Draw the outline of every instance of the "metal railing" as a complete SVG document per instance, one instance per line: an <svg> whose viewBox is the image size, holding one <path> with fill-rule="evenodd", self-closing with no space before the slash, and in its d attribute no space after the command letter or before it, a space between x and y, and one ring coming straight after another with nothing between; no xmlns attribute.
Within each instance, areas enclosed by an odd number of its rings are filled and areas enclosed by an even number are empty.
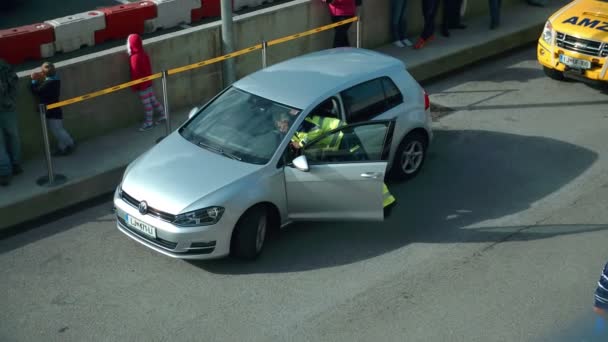
<svg viewBox="0 0 608 342"><path fill-rule="evenodd" d="M166 70L145 77L90 93L47 105L41 104L39 109L41 118L43 141L48 175L41 177L37 180L37 185L52 187L63 183L68 179L63 175L55 174L51 157L46 116L46 111L52 109L63 107L115 92L145 82L155 80L161 78L166 120L166 135L171 134L171 125L168 94L167 80L169 76L206 66L250 53L261 49L262 61L262 68L267 68L268 50L269 47L329 30L333 29L337 27L355 22L356 24L356 47L361 48L361 23L359 15L354 17L299 33L283 37L268 41L264 40L259 44L224 55L184 66Z"/></svg>

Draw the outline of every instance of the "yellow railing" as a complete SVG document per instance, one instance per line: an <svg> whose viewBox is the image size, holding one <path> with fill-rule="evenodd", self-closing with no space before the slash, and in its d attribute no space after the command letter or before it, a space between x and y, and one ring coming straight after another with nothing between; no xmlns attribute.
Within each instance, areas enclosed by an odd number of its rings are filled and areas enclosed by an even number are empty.
<svg viewBox="0 0 608 342"><path fill-rule="evenodd" d="M159 73L104 89L66 100L50 104L46 106L46 110L62 107L94 98L127 88L133 85L139 84L148 81L158 79L163 77L163 72ZM263 49L263 44L258 44L253 46L224 55L210 59L188 65L167 70L167 75L172 75L220 62L258 50ZM276 45L307 36L319 33L343 25L359 21L359 17L357 16L351 18L303 32L275 39L267 42L267 46L271 46Z"/></svg>

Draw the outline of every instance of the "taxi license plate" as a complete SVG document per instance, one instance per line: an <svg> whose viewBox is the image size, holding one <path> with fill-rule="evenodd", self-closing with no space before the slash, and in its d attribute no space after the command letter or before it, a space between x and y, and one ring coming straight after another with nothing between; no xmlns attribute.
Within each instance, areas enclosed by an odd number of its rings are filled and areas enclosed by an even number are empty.
<svg viewBox="0 0 608 342"><path fill-rule="evenodd" d="M127 214L126 220L129 226L143 233L144 234L153 238L156 238L156 229L153 227L147 224L128 215Z"/></svg>
<svg viewBox="0 0 608 342"><path fill-rule="evenodd" d="M590 69L591 67L591 62L586 60L571 57L564 55L560 55L559 57L559 61L564 64L572 68L581 69Z"/></svg>

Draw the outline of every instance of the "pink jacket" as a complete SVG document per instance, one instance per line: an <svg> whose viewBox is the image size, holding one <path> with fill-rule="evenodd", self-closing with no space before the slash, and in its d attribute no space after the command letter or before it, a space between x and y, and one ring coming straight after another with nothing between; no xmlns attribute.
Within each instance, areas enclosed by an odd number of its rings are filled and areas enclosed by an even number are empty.
<svg viewBox="0 0 608 342"><path fill-rule="evenodd" d="M331 16L356 16L356 9L355 0L334 0L328 5ZM326 0L321 1L326 2Z"/></svg>

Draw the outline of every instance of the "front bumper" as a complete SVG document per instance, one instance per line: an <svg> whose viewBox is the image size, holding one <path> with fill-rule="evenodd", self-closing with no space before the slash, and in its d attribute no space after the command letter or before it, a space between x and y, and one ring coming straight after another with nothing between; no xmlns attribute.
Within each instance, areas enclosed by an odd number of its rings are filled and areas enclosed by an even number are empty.
<svg viewBox="0 0 608 342"><path fill-rule="evenodd" d="M590 56L583 54L566 50L558 47L549 45L541 39L539 39L537 50L537 59L542 66L562 72L570 72L584 78L595 81L608 81L608 58L596 57ZM559 61L559 55L561 54L575 58L587 60L591 62L592 68L585 70L578 70L572 69Z"/></svg>
<svg viewBox="0 0 608 342"><path fill-rule="evenodd" d="M137 209L119 197L116 191L114 198L114 203L117 223L117 227L121 232L143 245L167 256L180 259L191 259L196 260L222 258L230 253L230 239L233 228L227 220L220 220L216 225L193 227L179 227L155 217L148 215L141 215ZM151 237L130 226L126 221L127 215L155 228L156 238Z"/></svg>

